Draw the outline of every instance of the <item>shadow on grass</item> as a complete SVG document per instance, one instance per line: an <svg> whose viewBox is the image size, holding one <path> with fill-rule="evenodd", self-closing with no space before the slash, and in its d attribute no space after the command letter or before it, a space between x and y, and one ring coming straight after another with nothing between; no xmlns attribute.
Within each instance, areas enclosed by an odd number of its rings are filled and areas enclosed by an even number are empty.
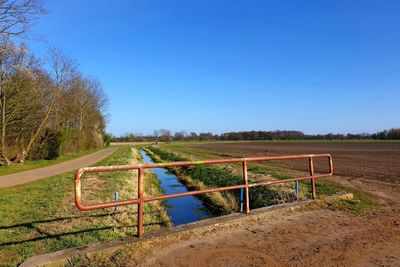
<svg viewBox="0 0 400 267"><path fill-rule="evenodd" d="M0 230L9 229L20 227L34 228L33 224L40 223L47 223L56 222L60 221L77 219L88 218L98 218L110 216L120 214L127 213L125 214L137 215L137 212L129 212L123 211L124 212L118 212L109 213L90 215L75 216L56 218L44 220L41 220L29 222L18 224L6 226L0 226Z"/></svg>
<svg viewBox="0 0 400 267"><path fill-rule="evenodd" d="M53 234L48 233L38 228L35 224L58 222L62 223L66 221L75 219L94 218L101 218L123 213L128 214L133 216L137 216L137 212L115 212L110 214L99 214L87 216L72 216L68 217L56 218L45 220L40 220L18 224L7 226L0 226L0 230L11 230L15 228L24 227L31 229L37 232L43 236L40 236L24 240L0 243L0 247L21 244L38 241L46 239L58 239L62 237L68 236L99 231L109 230L128 229L137 227L137 225L115 226L109 226L92 228L76 231L63 233ZM167 223L167 221L162 221L160 222L156 222L144 223L144 226L161 225ZM148 214L154 214L152 213L145 213Z"/></svg>

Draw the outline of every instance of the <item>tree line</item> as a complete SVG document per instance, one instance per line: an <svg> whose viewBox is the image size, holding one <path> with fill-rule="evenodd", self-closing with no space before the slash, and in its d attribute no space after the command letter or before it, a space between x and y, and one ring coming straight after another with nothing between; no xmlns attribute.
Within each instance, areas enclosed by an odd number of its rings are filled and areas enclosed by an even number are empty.
<svg viewBox="0 0 400 267"><path fill-rule="evenodd" d="M22 0L20 1L0 1L0 164L5 165L22 162L27 159L52 159L64 154L103 146L103 138L106 120L105 115L107 104L107 98L99 81L80 72L76 61L59 49L54 47L49 47L46 59L40 59L36 56L24 45L15 41L16 36L24 38L30 22L37 16L44 12L40 1L30 0Z"/></svg>
<svg viewBox="0 0 400 267"><path fill-rule="evenodd" d="M183 141L224 141L255 140L366 140L370 139L375 140L400 140L400 128L394 128L371 134L366 133L354 134L335 134L331 133L325 134L305 134L300 131L281 130L271 131L250 131L230 132L219 134L213 134L209 132L201 133L198 134L194 132L188 133L185 131L181 131L173 133L166 129L153 130L153 134L146 135L140 134L126 133L118 137L109 137L115 142L160 142Z"/></svg>

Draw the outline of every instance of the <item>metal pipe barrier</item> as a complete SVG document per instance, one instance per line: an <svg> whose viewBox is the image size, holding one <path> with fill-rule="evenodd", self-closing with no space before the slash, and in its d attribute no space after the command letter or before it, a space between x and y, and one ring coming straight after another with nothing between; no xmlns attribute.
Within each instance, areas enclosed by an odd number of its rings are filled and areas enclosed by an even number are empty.
<svg viewBox="0 0 400 267"><path fill-rule="evenodd" d="M147 202L185 196L196 195L244 188L244 193L245 205L244 210L246 214L250 213L249 198L249 188L259 186L265 186L283 183L307 180L311 180L312 199L316 199L316 193L315 180L321 178L328 177L333 175L333 162L330 154L308 154L306 155L274 156L268 157L235 158L197 161L187 161L151 164L126 165L112 166L86 167L78 170L75 175L75 204L78 209L84 211L134 204L138 204L138 217L137 234L140 239L143 234L143 223L144 203ZM212 164L222 164L225 163L242 163L243 183L238 185L192 191L181 193L163 195L147 197L142 196L144 192L143 185L144 173L145 169L162 168L199 165ZM132 199L109 202L99 203L88 205L83 204L81 200L81 176L85 173L120 171L125 170L138 170L138 197ZM292 159L308 159L309 171L309 176L263 182L249 183L247 172L247 162L271 161L284 160L290 160ZM329 168L329 173L314 174L314 158L324 158L325 156L328 160Z"/></svg>

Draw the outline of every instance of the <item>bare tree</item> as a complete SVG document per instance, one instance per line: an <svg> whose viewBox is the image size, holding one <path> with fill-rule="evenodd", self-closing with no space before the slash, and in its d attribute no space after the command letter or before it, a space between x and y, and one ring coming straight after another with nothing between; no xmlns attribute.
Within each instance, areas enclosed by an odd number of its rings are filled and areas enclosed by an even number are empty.
<svg viewBox="0 0 400 267"><path fill-rule="evenodd" d="M54 102L58 103L57 107L54 108L54 112L52 122L55 128L60 129L66 127L68 128L70 124L68 120L64 120L63 115L66 111L68 103L69 102L61 101L62 97L69 94L65 91L67 91L73 86L75 80L80 79L81 75L77 69L77 65L76 61L69 56L60 49L54 46L48 47L48 53L47 60L50 64L51 68L51 75L53 80L55 84L55 89L52 95Z"/></svg>
<svg viewBox="0 0 400 267"><path fill-rule="evenodd" d="M172 139L171 131L170 131L166 129L159 129L159 134L161 141L166 142L170 142Z"/></svg>
<svg viewBox="0 0 400 267"><path fill-rule="evenodd" d="M77 64L75 60L69 56L63 51L61 49L51 45L48 49L48 55L47 59L51 65L51 69L54 81L57 87L65 86L66 82L76 77L80 76L77 70Z"/></svg>
<svg viewBox="0 0 400 267"><path fill-rule="evenodd" d="M40 15L45 13L45 9L43 8L41 0L0 0L0 35L14 36L18 36L23 37L29 28L32 22L36 20Z"/></svg>
<svg viewBox="0 0 400 267"><path fill-rule="evenodd" d="M156 129L152 131L154 132L153 133L155 140L156 141L160 141L158 140L161 135L160 130Z"/></svg>
<svg viewBox="0 0 400 267"><path fill-rule="evenodd" d="M31 121L34 123L31 134L28 140L29 140L27 144L26 148L22 147L22 152L17 155L14 161L18 163L20 162L24 162L26 157L31 151L35 142L36 142L38 137L41 133L44 128L51 113L55 102L55 93L52 94L52 82L45 75L36 80L34 85L36 90L38 94L36 95L42 94L41 102L42 106L42 110L41 114L37 110L35 118ZM52 96L47 97L49 93Z"/></svg>
<svg viewBox="0 0 400 267"><path fill-rule="evenodd" d="M17 155L14 161L17 162L23 162L32 149L34 144L41 133L44 129L49 118L54 109L57 98L60 94L61 87L76 74L76 64L74 60L67 56L60 50L56 48L52 47L49 51L50 58L53 69L54 80L55 86L50 90L45 90L49 87L53 85L48 81L36 84L37 87L42 87L41 92L47 91L47 94L44 100L45 105L44 112L40 115L42 116L38 116L33 120L36 124L32 127L33 131L26 146L22 148L22 152Z"/></svg>
<svg viewBox="0 0 400 267"><path fill-rule="evenodd" d="M178 141L180 141L184 140L187 136L187 135L186 131L182 130L180 131L175 133L174 135L174 139Z"/></svg>
<svg viewBox="0 0 400 267"><path fill-rule="evenodd" d="M72 123L78 128L78 146L86 148L86 147L90 146L91 141L100 142L102 139L102 135L100 131L104 122L104 114L108 104L108 100L102 89L100 82L93 78L87 78L79 77L71 81L71 86L67 92L67 96L69 99L68 103L70 108L68 113L70 117L74 122ZM90 134L91 138L87 138ZM92 134L97 133L97 136Z"/></svg>
<svg viewBox="0 0 400 267"><path fill-rule="evenodd" d="M53 158L65 152L75 152L91 148L103 146L104 140L106 117L107 99L98 80L84 77L77 69L77 65L75 61L60 50L53 47L49 49L49 58L53 73L48 73L34 56L24 45L15 45L9 35L0 34L0 165L6 165L23 162L27 157L34 158Z"/></svg>
<svg viewBox="0 0 400 267"><path fill-rule="evenodd" d="M157 129L153 131L154 137L155 137L155 141L171 142L170 141L172 140L172 136L170 131L166 129Z"/></svg>
<svg viewBox="0 0 400 267"><path fill-rule="evenodd" d="M21 89L13 83L13 79L17 74L17 73L23 69L26 61L26 49L22 46L16 46L7 38L3 38L0 43L0 98L1 118L0 125L1 123L0 154L0 160L2 164L9 165L10 161L6 151L7 145L6 141L7 131L7 126L11 123L9 114L13 115L14 113L9 111L9 100L15 98Z"/></svg>

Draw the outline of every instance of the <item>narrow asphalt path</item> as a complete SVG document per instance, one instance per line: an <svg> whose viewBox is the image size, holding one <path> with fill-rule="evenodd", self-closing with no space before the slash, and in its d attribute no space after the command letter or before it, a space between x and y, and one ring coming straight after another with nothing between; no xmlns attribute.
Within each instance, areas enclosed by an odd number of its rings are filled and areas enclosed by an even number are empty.
<svg viewBox="0 0 400 267"><path fill-rule="evenodd" d="M12 174L0 176L0 188L6 188L15 186L23 184L37 180L48 178L53 176L78 169L82 167L90 166L103 159L115 152L119 147L110 147L100 151L65 162L45 167Z"/></svg>

